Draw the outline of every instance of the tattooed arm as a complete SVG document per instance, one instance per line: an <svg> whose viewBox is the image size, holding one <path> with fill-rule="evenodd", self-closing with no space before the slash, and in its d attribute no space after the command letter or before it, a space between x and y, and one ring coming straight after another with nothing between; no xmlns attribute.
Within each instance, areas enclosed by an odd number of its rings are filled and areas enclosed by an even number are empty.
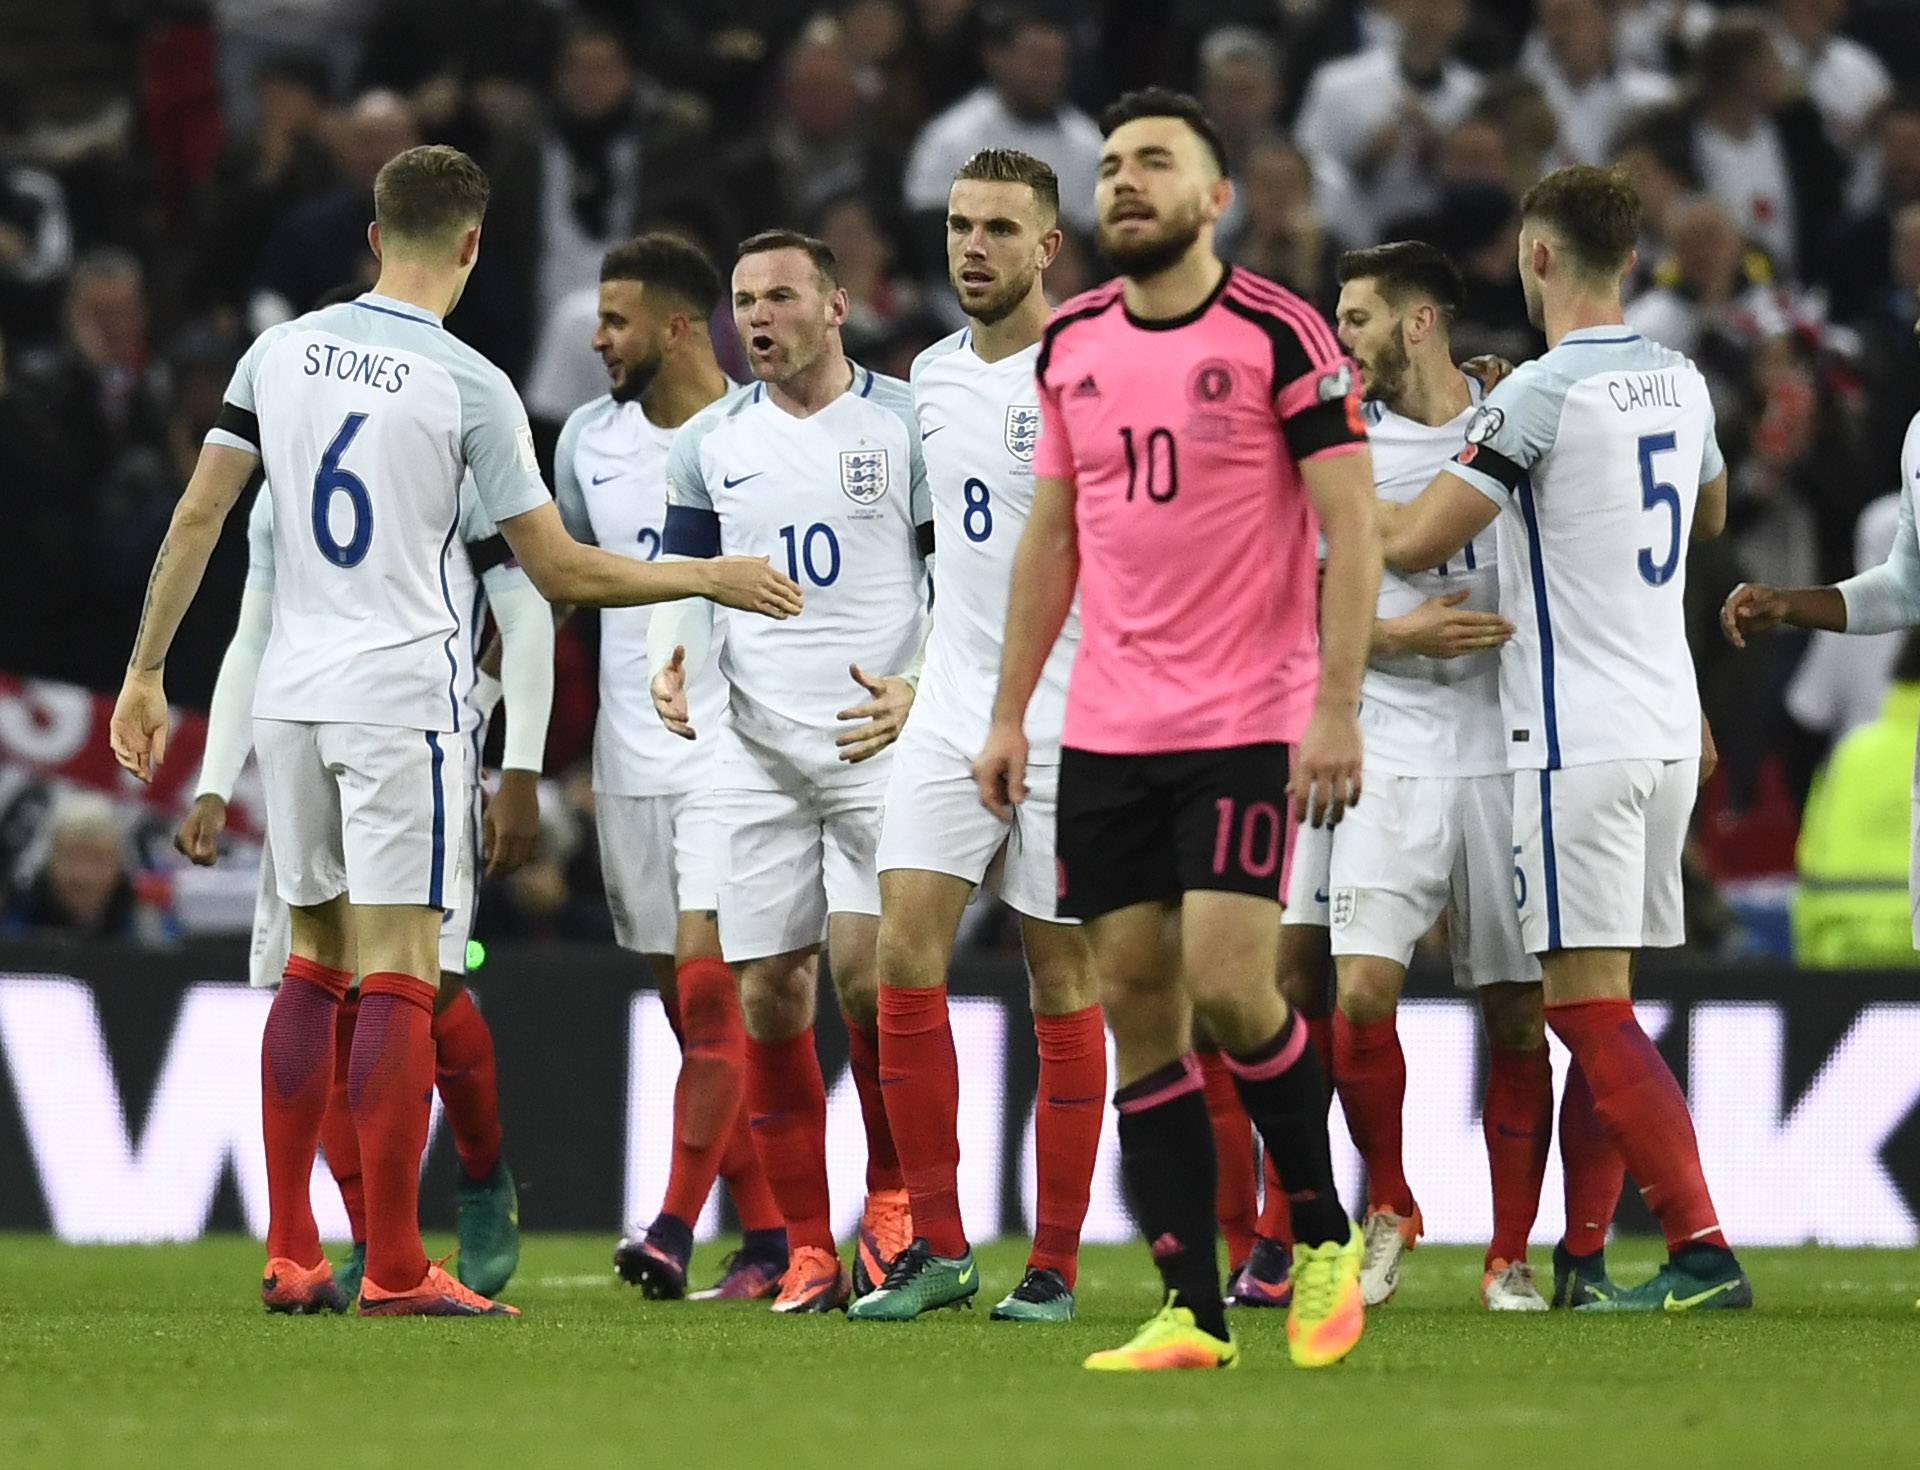
<svg viewBox="0 0 1920 1470"><path fill-rule="evenodd" d="M223 525L259 463L258 455L223 443L208 443L202 450L194 472L175 510L166 536L155 558L132 654L110 728L111 744L120 765L147 781L165 754L167 714L162 675L167 653L181 621L194 598Z"/></svg>

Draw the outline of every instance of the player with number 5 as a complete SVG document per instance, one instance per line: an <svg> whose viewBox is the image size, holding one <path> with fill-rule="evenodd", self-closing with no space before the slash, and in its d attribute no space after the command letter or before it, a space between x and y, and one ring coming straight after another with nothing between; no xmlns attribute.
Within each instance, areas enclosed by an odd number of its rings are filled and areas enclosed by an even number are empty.
<svg viewBox="0 0 1920 1470"><path fill-rule="evenodd" d="M1683 611L1687 543L1718 535L1725 523L1727 478L1706 381L1689 360L1624 326L1619 287L1639 236L1640 204L1624 173L1579 165L1549 174L1524 197L1517 255L1530 315L1551 349L1496 386L1477 413L1455 458L1411 503L1380 507L1387 564L1405 572L1437 567L1498 516L1500 610L1517 630L1502 654L1500 691L1509 767L1514 773L1513 838L1528 902L1520 917L1524 943L1541 961L1547 1021L1573 1054L1592 1091L1595 1112L1664 1230L1670 1260L1647 1283L1579 1307L1593 1312L1748 1307L1752 1288L1720 1230L1684 1094L1633 1013L1630 984L1637 951L1684 942L1681 862L1706 741Z"/></svg>
<svg viewBox="0 0 1920 1470"><path fill-rule="evenodd" d="M686 686L708 662L712 623L705 604L688 603L657 613L647 633L654 705L664 724L683 738L713 741L714 817L723 830L717 917L722 955L738 974L747 1041L746 1103L754 1142L788 1230L789 1262L773 1310L818 1313L846 1304L851 1289L835 1247L827 1178L824 1081L815 1048L816 956L824 940L846 1024L868 1137L867 1188L852 1285L863 1292L877 1285L910 1240L908 1200L879 1088L875 948L881 906L874 860L891 752L911 704L924 633L934 527L909 385L848 361L840 337L850 304L830 248L803 234L769 230L740 244L731 282L734 316L755 380L706 408L681 427L668 454L665 556L712 556L724 549L769 556L806 589L807 613L785 629L729 616L717 663L729 687L728 719L718 731L691 720Z"/></svg>

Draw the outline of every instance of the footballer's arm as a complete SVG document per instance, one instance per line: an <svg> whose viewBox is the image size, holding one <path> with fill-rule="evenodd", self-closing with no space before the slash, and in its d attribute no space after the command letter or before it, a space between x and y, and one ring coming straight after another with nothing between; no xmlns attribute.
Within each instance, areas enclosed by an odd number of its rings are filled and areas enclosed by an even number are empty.
<svg viewBox="0 0 1920 1470"><path fill-rule="evenodd" d="M501 531L542 596L550 602L607 606L632 606L700 597L731 607L780 619L800 612L803 599L798 584L772 567L767 557L725 557L644 563L577 542L566 530L557 510L551 502L499 522Z"/></svg>
<svg viewBox="0 0 1920 1470"><path fill-rule="evenodd" d="M110 725L110 742L118 763L144 781L150 781L157 765L164 759L167 733L167 711L163 680L164 663L180 623L195 596L226 519L260 463L257 453L211 442L203 447L155 559L129 664Z"/></svg>
<svg viewBox="0 0 1920 1470"><path fill-rule="evenodd" d="M1443 469L1415 499L1403 504L1382 501L1377 504L1384 565L1401 572L1425 571L1439 566L1455 555L1496 517L1501 507L1496 501L1458 476Z"/></svg>
<svg viewBox="0 0 1920 1470"><path fill-rule="evenodd" d="M1360 794L1362 751L1358 722L1360 688L1372 641L1382 562L1371 454L1363 443L1301 458L1297 467L1317 514L1327 549L1320 604L1320 678L1313 712L1301 741L1292 786L1296 816L1316 826L1335 824Z"/></svg>
<svg viewBox="0 0 1920 1470"><path fill-rule="evenodd" d="M1061 476L1036 476L1032 507L1015 552L999 680L987 744L975 763L974 772L984 803L1004 820L1025 797L1026 741L1024 731L1025 712L1072 607L1079 571L1074 480Z"/></svg>

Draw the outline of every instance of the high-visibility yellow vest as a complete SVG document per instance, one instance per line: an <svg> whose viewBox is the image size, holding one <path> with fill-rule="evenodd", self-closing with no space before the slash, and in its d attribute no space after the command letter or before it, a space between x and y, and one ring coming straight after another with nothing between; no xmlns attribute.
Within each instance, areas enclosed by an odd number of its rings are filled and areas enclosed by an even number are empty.
<svg viewBox="0 0 1920 1470"><path fill-rule="evenodd" d="M1821 968L1882 968L1920 966L1914 947L1909 872L1916 733L1920 731L1920 682L1892 684L1876 720L1844 736L1815 780L1806 805L1796 851L1798 882L1792 910L1793 956L1801 966Z"/></svg>

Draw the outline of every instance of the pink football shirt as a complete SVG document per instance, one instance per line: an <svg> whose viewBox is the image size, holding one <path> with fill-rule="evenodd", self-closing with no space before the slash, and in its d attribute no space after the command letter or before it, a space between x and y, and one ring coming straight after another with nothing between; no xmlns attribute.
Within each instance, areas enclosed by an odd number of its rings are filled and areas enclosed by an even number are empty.
<svg viewBox="0 0 1920 1470"><path fill-rule="evenodd" d="M1118 280L1062 304L1049 321L1037 363L1041 424L1032 471L1075 480L1082 640L1071 677L1063 742L1070 747L1106 754L1141 754L1299 740L1317 685L1316 520L1296 464L1314 456L1355 451L1366 444L1353 373L1323 318L1300 297L1236 266L1197 310L1176 320L1140 321L1128 314Z"/></svg>

